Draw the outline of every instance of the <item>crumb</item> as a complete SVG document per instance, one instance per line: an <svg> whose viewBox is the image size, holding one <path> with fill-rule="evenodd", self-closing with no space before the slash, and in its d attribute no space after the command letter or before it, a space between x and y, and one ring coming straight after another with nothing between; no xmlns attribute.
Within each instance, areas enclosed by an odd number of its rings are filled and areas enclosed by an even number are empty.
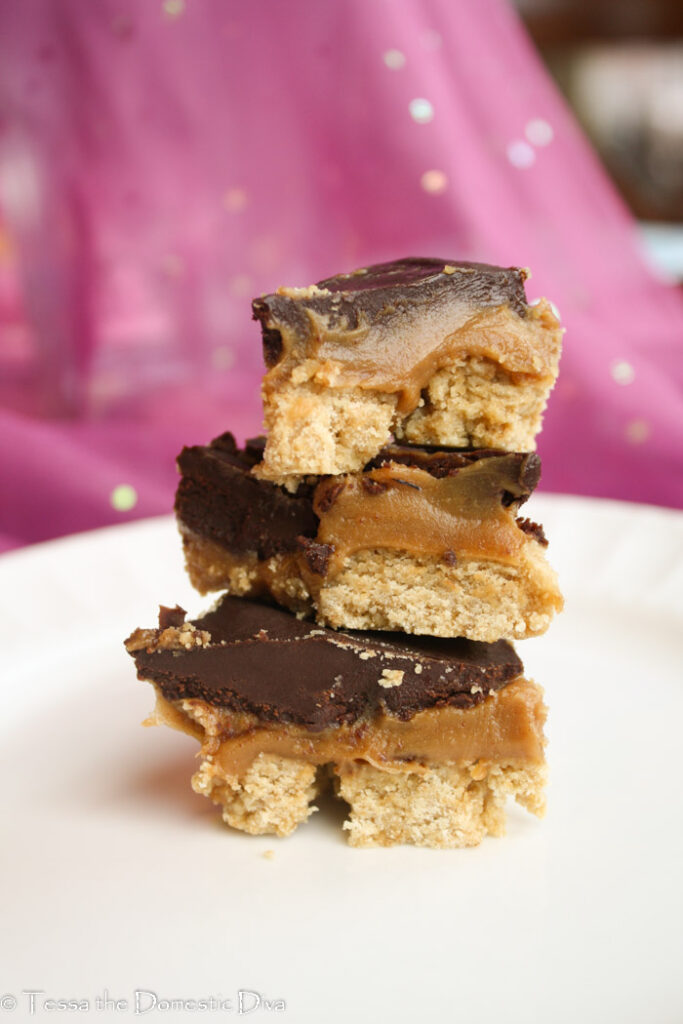
<svg viewBox="0 0 683 1024"><path fill-rule="evenodd" d="M378 681L380 686L384 688L391 688L400 686L402 684L404 676L404 671L388 669L384 669L382 675Z"/></svg>
<svg viewBox="0 0 683 1024"><path fill-rule="evenodd" d="M190 623L183 623L180 627L170 626L164 629L141 629L135 630L125 643L126 649L131 652L145 649L149 652L161 650L189 650L196 646L207 647L211 642L211 634L204 630L199 630Z"/></svg>
<svg viewBox="0 0 683 1024"><path fill-rule="evenodd" d="M269 860L273 860L275 856L275 851L271 849L263 851L262 856L263 858Z"/></svg>
<svg viewBox="0 0 683 1024"><path fill-rule="evenodd" d="M419 674L418 675L422 673L423 669L421 664L417 664L414 666L414 670L415 674Z"/></svg>
<svg viewBox="0 0 683 1024"><path fill-rule="evenodd" d="M323 296L330 294L329 290L319 288L315 285L311 285L306 287L281 287L277 289L277 294L295 299L300 298L311 298Z"/></svg>

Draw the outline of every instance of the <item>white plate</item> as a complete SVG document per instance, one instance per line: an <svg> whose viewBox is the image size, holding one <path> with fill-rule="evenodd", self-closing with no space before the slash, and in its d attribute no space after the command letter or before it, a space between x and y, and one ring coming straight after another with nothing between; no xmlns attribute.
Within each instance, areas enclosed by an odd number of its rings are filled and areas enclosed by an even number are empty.
<svg viewBox="0 0 683 1024"><path fill-rule="evenodd" d="M681 976L683 832L681 822L681 734L683 719L683 516L659 509L536 495L529 514L545 522L568 605L547 636L519 646L529 673L545 685L551 710L549 814L542 823L511 807L508 836L466 851L352 850L342 840L339 809L330 803L288 840L247 837L220 825L216 809L189 789L195 743L181 734L138 727L152 703L150 688L138 682L121 642L134 626L154 624L157 604L178 602L195 612L203 605L185 582L174 525L168 518L119 527L38 547L0 559L0 612L3 678L0 1016L15 1019L135 1019L135 990L147 1020L237 1019L239 990L286 1001L286 1011L252 1010L250 1019L282 1018L294 1022L402 1021L517 1022L680 1022L683 1017ZM199 1013L165 1009L165 1001L213 998L231 1007ZM51 1012L49 1000L89 1000L90 1012ZM128 1005L106 1012L96 1007L105 992ZM39 990L31 1018L27 989Z"/></svg>

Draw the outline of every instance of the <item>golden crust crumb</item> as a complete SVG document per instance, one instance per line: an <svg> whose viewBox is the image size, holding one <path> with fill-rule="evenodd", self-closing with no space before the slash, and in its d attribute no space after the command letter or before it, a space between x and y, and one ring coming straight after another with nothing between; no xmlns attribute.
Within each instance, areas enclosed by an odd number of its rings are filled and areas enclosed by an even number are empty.
<svg viewBox="0 0 683 1024"><path fill-rule="evenodd" d="M393 688L401 685L405 674L403 670L384 669L380 678L378 681L380 686L384 688Z"/></svg>
<svg viewBox="0 0 683 1024"><path fill-rule="evenodd" d="M209 632L198 629L190 623L184 623L180 626L170 626L163 630L143 629L138 629L134 631L125 643L126 648L130 653L141 650L145 650L150 653L161 650L190 650L196 647L207 647L211 642L211 636Z"/></svg>

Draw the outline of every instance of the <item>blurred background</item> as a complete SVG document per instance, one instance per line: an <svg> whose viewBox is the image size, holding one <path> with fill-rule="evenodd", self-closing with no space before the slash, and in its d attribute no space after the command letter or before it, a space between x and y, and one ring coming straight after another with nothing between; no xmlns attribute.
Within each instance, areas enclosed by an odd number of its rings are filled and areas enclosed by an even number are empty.
<svg viewBox="0 0 683 1024"><path fill-rule="evenodd" d="M229 428L241 439L260 432L261 333L251 319L250 298L283 284L300 285L371 262L410 254L531 266L528 298L546 295L557 305L567 331L562 366L540 441L544 489L683 507L683 6L679 0L421 0L292 0L285 5L259 0L0 0L0 548L6 549L84 529L171 510L176 478L174 459L183 444L202 443Z"/></svg>

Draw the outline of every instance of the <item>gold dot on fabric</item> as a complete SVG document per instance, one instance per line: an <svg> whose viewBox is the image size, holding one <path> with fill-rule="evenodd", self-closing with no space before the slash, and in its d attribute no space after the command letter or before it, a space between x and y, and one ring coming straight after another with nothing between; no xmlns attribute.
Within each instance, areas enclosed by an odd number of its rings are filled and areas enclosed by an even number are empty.
<svg viewBox="0 0 683 1024"><path fill-rule="evenodd" d="M221 371L229 370L233 366L235 359L233 350L227 346L218 346L213 351L211 355L211 362L214 369Z"/></svg>
<svg viewBox="0 0 683 1024"><path fill-rule="evenodd" d="M134 508L138 500L138 496L135 488L128 484L122 484L115 487L112 491L110 497L110 504L116 511L123 512L129 511Z"/></svg>
<svg viewBox="0 0 683 1024"><path fill-rule="evenodd" d="M425 124L431 122L434 116L434 110L430 100L423 98L416 98L411 100L409 106L410 115L418 124Z"/></svg>
<svg viewBox="0 0 683 1024"><path fill-rule="evenodd" d="M627 385L633 382L635 378L635 371L631 364L623 360L619 360L612 363L610 371L612 377L615 382L621 385Z"/></svg>
<svg viewBox="0 0 683 1024"><path fill-rule="evenodd" d="M383 54L383 60L386 67L392 70L400 70L405 66L406 60L405 56L400 50L394 49L390 49Z"/></svg>
<svg viewBox="0 0 683 1024"><path fill-rule="evenodd" d="M628 441L634 444L640 444L644 442L649 438L651 431L649 424L644 419L636 419L629 422L626 427L625 434Z"/></svg>
<svg viewBox="0 0 683 1024"><path fill-rule="evenodd" d="M524 169L531 167L535 161L536 157L533 149L528 143L523 140L515 140L508 144L506 152L509 161L515 168Z"/></svg>
<svg viewBox="0 0 683 1024"><path fill-rule="evenodd" d="M185 0L164 0L162 5L164 13L169 19L174 19L179 17L185 12Z"/></svg>
<svg viewBox="0 0 683 1024"><path fill-rule="evenodd" d="M226 209L231 212L240 212L246 208L248 204L248 196L246 191L241 188L231 188L224 193L223 200L223 204Z"/></svg>
<svg viewBox="0 0 683 1024"><path fill-rule="evenodd" d="M552 126L546 121L540 118L536 118L529 121L525 128L525 135L528 142L537 147L543 147L548 145L553 141L554 133Z"/></svg>
<svg viewBox="0 0 683 1024"><path fill-rule="evenodd" d="M427 192L433 194L440 194L447 188L448 182L446 174L442 170L433 169L425 172L421 177L421 187Z"/></svg>

